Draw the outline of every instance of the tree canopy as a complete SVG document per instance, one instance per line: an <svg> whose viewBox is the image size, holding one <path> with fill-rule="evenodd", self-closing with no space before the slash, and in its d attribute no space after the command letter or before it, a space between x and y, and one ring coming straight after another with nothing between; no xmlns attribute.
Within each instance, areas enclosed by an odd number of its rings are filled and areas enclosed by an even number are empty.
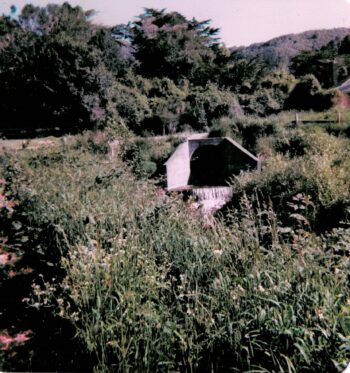
<svg viewBox="0 0 350 373"><path fill-rule="evenodd" d="M137 20L129 25L128 34L133 53L138 63L138 71L143 75L147 77L167 77L177 81L181 79L186 78L197 83L210 76L210 71L213 67L215 63L216 51L218 47L218 40L216 36L219 30L209 27L210 21L208 20L200 22L195 19L189 20L182 15L176 12L166 13L165 10L146 9L144 14L140 15Z"/></svg>
<svg viewBox="0 0 350 373"><path fill-rule="evenodd" d="M0 16L0 106L2 118L0 131L5 128L46 128L59 127L65 131L121 124L120 117L130 130L140 134L172 132L184 128L203 130L211 126L222 117L231 120L244 113L262 116L277 113L285 107L300 106L295 97L296 93L305 85L302 76L313 73L323 88L332 86L333 75L329 72L335 61L339 64L339 53L344 62L338 72L338 78L348 76L349 58L345 56L349 48L349 39L330 44L317 52L304 53L294 58L291 69L301 82L293 91L295 77L271 69L254 58L246 58L238 51L230 52L220 41L217 28L212 28L210 20L188 19L180 13L148 8L131 23L110 27L93 24L94 11L65 3L61 5L51 4L43 7L27 4L17 16L12 13ZM313 98L318 100L318 108L323 101L321 91Z"/></svg>

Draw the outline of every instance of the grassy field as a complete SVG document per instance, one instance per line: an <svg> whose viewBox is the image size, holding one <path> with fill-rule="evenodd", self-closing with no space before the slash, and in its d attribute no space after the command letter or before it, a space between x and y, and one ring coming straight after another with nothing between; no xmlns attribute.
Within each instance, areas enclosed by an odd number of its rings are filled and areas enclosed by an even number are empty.
<svg viewBox="0 0 350 373"><path fill-rule="evenodd" d="M290 127L279 117L262 122L251 119L235 123L237 139L268 155L261 174L247 174L233 180L235 193L231 204L210 224L203 221L191 198L185 201L180 195L166 193L162 186L162 175L157 168L176 145L177 139L140 140L123 143L114 159L108 156L108 139L99 134L91 137L76 136L73 141L58 141L51 147L25 146L21 152L9 149L1 155L2 184L4 200L1 212L2 252L16 254L18 261L2 265L1 297L6 300L0 319L1 328L13 336L21 331L30 330L29 340L22 344L10 343L0 352L1 370L64 370L106 372L339 372L348 364L350 328L349 256L350 230L347 215L349 211L350 162L348 156L349 140L342 132L332 136L321 126L312 130ZM9 295L14 286L18 288L18 300Z"/></svg>

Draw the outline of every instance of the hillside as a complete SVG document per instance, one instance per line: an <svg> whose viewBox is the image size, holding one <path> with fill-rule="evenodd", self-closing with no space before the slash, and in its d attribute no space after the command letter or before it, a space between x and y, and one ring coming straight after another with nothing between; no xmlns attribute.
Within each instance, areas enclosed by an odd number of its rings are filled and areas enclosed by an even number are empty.
<svg viewBox="0 0 350 373"><path fill-rule="evenodd" d="M257 57L272 67L279 65L287 66L291 58L304 51L312 51L317 50L334 40L340 40L350 33L350 28L334 28L336 29L324 30L315 30L307 31L302 33L285 35L275 38L263 43L256 43L244 48L231 48L231 51L239 51L245 57Z"/></svg>

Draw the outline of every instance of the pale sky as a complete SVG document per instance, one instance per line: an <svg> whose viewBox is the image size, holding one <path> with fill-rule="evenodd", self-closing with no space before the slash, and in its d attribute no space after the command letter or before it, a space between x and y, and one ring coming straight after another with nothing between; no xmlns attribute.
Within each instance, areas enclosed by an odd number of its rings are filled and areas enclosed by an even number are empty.
<svg viewBox="0 0 350 373"><path fill-rule="evenodd" d="M350 0L68 0L73 5L81 5L85 10L94 9L99 13L94 17L94 22L109 25L115 25L121 23L126 23L143 12L144 7L178 11L188 18L194 17L199 20L211 19L213 27L220 28L220 37L227 47L245 45L257 42L266 41L274 37L290 33L296 33L308 30L341 27L350 27ZM61 4L65 1L53 0L49 1L45 0L0 0L0 13L9 13L9 8L13 3L20 10L26 3L30 2L35 5L45 5L49 3Z"/></svg>

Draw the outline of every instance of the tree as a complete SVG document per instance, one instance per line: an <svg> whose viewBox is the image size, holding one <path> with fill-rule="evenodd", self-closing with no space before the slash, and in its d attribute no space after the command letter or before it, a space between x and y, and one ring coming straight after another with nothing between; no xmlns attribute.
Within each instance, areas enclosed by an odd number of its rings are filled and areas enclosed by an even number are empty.
<svg viewBox="0 0 350 373"><path fill-rule="evenodd" d="M102 54L102 58L108 70L113 73L116 78L121 78L127 73L128 69L132 64L132 59L131 59L126 47L117 40L113 35L111 29L104 27L100 27L94 34L89 41L89 45L93 46L93 47L98 49Z"/></svg>
<svg viewBox="0 0 350 373"><path fill-rule="evenodd" d="M167 77L176 81L186 78L195 83L202 83L207 81L210 77L216 54L216 50L218 42L215 36L219 30L209 27L210 21L198 22L196 19L188 20L182 15L176 12L166 13L165 10L146 9L144 14L140 15L137 21L131 24L119 37L129 37L131 45L134 51L134 55L139 64L139 72L146 77Z"/></svg>
<svg viewBox="0 0 350 373"><path fill-rule="evenodd" d="M72 38L77 41L86 41L92 36L93 28L89 20L94 11L89 11L85 12L80 6L73 7L68 3L66 2L61 5L51 4L44 7L36 7L30 4L26 5L17 19L22 30L32 32L38 35L53 35Z"/></svg>
<svg viewBox="0 0 350 373"><path fill-rule="evenodd" d="M115 110L111 104L113 92L114 77L124 76L129 63L122 55L122 47L113 36L109 28L91 25L90 18L94 13L65 3L61 5L50 4L45 7L36 7L32 5L25 5L17 21L8 16L0 18L0 41L5 40L0 58L0 106L3 126L27 127L59 127L69 130L73 130L103 125Z"/></svg>
<svg viewBox="0 0 350 373"><path fill-rule="evenodd" d="M236 97L232 92L218 89L218 87L212 84L209 84L205 87L197 87L191 91L186 100L187 107L185 112L182 117L182 125L190 125L193 129L200 130L207 130L213 123L213 121L223 117L233 117L241 115L243 113Z"/></svg>
<svg viewBox="0 0 350 373"><path fill-rule="evenodd" d="M311 110L321 111L326 110L330 108L334 105L334 99L335 101L338 93L334 90L322 90L321 86L317 79L314 75L306 75L296 84L294 88L285 102L285 108L287 109L308 110L313 109Z"/></svg>
<svg viewBox="0 0 350 373"><path fill-rule="evenodd" d="M228 60L221 64L222 66L220 70L219 81L220 85L231 90L236 93L250 93L254 91L259 84L260 80L263 78L267 71L266 67L256 59L251 59L243 58L237 53L233 52L229 57Z"/></svg>
<svg viewBox="0 0 350 373"><path fill-rule="evenodd" d="M109 93L113 80L104 65L99 52L90 48L86 45L67 39L61 39L53 36L39 35L31 33L22 33L15 38L0 56L0 108L2 116L2 123L18 127L59 127L71 130L103 124L108 111Z"/></svg>
<svg viewBox="0 0 350 373"><path fill-rule="evenodd" d="M334 78L334 65L335 59L339 53L339 44L332 41L326 46L322 48L316 52L305 52L298 55L294 57L291 61L290 69L293 75L299 78L309 74L311 74L315 76L322 86L324 88L328 88L334 86L335 83Z"/></svg>
<svg viewBox="0 0 350 373"><path fill-rule="evenodd" d="M3 15L4 16L0 16L0 51L6 47L9 43L15 33L18 31L19 27L18 22L14 19L9 16Z"/></svg>

